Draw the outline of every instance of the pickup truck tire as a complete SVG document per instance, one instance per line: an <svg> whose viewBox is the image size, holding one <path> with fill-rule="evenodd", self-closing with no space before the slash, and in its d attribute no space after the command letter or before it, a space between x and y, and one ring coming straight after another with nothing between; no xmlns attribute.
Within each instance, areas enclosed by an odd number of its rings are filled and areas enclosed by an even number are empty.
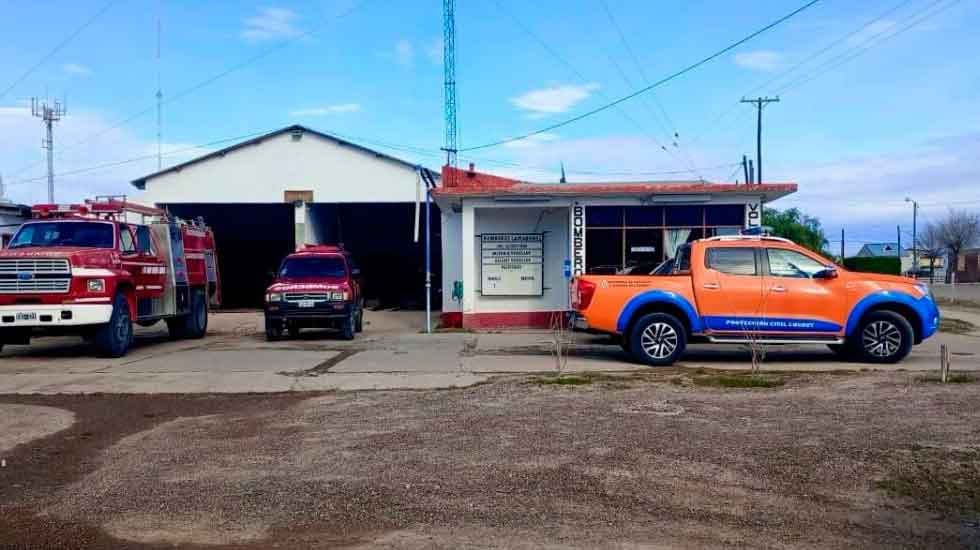
<svg viewBox="0 0 980 550"><path fill-rule="evenodd" d="M94 342L99 354L105 357L118 358L126 354L133 340L133 326L130 314L129 304L126 298L121 292L114 297L112 313L108 322L97 327L95 333Z"/></svg>
<svg viewBox="0 0 980 550"><path fill-rule="evenodd" d="M633 325L628 337L630 353L634 359L642 363L654 366L668 366L674 363L683 353L686 347L687 339L686 333L683 323L673 316L665 313L651 313L640 318Z"/></svg>
<svg viewBox="0 0 980 550"><path fill-rule="evenodd" d="M355 332L359 333L363 331L363 301L358 306L356 320L354 328Z"/></svg>
<svg viewBox="0 0 980 550"><path fill-rule="evenodd" d="M267 341L276 341L281 340L284 330L282 322L265 319L265 333Z"/></svg>
<svg viewBox="0 0 980 550"><path fill-rule="evenodd" d="M874 311L865 315L854 334L855 340L852 344L859 359L868 363L891 364L899 362L909 354L913 345L914 333L909 321L899 314L891 311Z"/></svg>
<svg viewBox="0 0 980 550"><path fill-rule="evenodd" d="M340 337L344 340L353 340L355 336L356 320L356 314L352 311L348 318L343 321L340 326Z"/></svg>
<svg viewBox="0 0 980 550"><path fill-rule="evenodd" d="M289 339L298 339L300 335L300 330L299 326L294 323L287 323L286 329L288 333Z"/></svg>

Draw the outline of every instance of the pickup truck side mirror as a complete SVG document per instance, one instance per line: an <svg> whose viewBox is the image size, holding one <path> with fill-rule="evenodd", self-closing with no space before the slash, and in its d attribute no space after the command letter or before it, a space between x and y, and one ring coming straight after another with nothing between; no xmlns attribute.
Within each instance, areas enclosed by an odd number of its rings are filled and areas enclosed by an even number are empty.
<svg viewBox="0 0 980 550"><path fill-rule="evenodd" d="M831 279L838 278L839 274L838 270L834 267L826 267L819 271L815 272L812 276L812 278L817 279Z"/></svg>
<svg viewBox="0 0 980 550"><path fill-rule="evenodd" d="M351 271L351 276L354 277L358 277L362 274L360 268L352 268Z"/></svg>

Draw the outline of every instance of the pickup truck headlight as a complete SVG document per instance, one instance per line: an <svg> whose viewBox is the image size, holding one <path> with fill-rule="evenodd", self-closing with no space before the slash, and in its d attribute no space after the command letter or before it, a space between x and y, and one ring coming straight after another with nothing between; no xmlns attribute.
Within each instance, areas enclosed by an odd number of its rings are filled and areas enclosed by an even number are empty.
<svg viewBox="0 0 980 550"><path fill-rule="evenodd" d="M282 293L267 293L266 296L266 301L271 303L274 302L281 302L282 300Z"/></svg>
<svg viewBox="0 0 980 550"><path fill-rule="evenodd" d="M87 288L88 292L95 293L103 293L105 290L105 279L87 279Z"/></svg>
<svg viewBox="0 0 980 550"><path fill-rule="evenodd" d="M336 301L340 301L345 300L347 299L346 292L332 292L331 295L331 300Z"/></svg>

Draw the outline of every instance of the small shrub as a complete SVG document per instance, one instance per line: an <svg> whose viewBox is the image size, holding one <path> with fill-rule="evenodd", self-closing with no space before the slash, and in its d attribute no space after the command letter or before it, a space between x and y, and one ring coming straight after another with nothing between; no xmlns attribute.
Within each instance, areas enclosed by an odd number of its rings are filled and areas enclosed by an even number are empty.
<svg viewBox="0 0 980 550"><path fill-rule="evenodd" d="M571 375L563 375L565 376L543 377L539 377L533 380L534 383L542 385L583 385L590 384L594 381L590 377Z"/></svg>
<svg viewBox="0 0 980 550"><path fill-rule="evenodd" d="M961 384L974 383L978 380L973 376L961 373L952 373L947 378L947 383ZM923 383L942 383L939 375L926 375L917 377L916 381Z"/></svg>

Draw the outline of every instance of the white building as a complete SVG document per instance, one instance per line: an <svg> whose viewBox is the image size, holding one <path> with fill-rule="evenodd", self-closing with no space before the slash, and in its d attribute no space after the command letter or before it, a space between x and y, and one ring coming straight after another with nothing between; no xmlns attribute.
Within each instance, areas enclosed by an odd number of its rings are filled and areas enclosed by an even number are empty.
<svg viewBox="0 0 980 550"><path fill-rule="evenodd" d="M575 274L612 272L631 268L648 272L665 259L672 258L678 245L700 238L732 233L761 224L761 205L796 191L796 183L743 185L682 182L557 184L533 184L476 172L471 170L443 169L442 186L433 193L442 213L443 292L442 315L444 325L484 328L507 326L548 326L553 314L569 309L569 278Z"/></svg>
<svg viewBox="0 0 980 550"><path fill-rule="evenodd" d="M295 125L251 139L134 180L132 184L139 190L136 201L168 208L173 214L186 218L203 217L215 230L226 305L231 307L259 305L271 271L276 270L282 258L301 244L344 244L360 260L367 298L397 305L422 302L424 285L423 242L415 236L425 230L425 219L416 220L416 203L426 193L416 165L321 132ZM439 220L437 208L433 218Z"/></svg>

